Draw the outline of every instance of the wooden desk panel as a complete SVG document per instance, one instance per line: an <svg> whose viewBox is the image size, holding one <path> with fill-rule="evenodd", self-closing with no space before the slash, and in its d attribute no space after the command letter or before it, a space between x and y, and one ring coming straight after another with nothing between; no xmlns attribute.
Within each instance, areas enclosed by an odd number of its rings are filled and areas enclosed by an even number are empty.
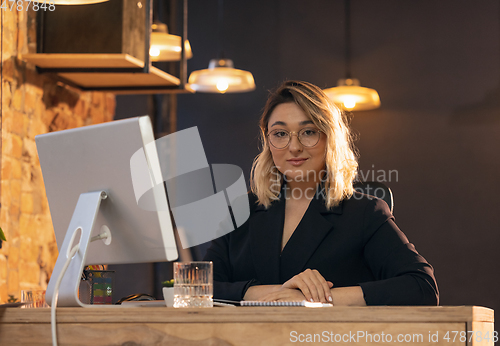
<svg viewBox="0 0 500 346"><path fill-rule="evenodd" d="M494 322L493 311L487 308L462 306L458 307L338 307L317 309L294 307L253 307L194 309L152 308L113 308L109 309L95 308L59 308L57 316L60 345L256 345L280 345L322 343L326 344L393 345L399 344L442 345L493 345ZM9 309L0 309L0 345L50 345L50 309ZM473 335L472 341L463 341L459 333L468 334L467 340ZM490 336L490 341L482 339L487 331ZM447 332L450 340L443 339Z"/></svg>

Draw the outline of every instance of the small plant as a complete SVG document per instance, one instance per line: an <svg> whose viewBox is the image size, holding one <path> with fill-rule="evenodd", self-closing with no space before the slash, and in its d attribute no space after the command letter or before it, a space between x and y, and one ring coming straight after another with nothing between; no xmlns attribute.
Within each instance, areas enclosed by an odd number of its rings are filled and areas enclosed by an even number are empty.
<svg viewBox="0 0 500 346"><path fill-rule="evenodd" d="M8 303L15 303L19 300L13 295L8 295Z"/></svg>
<svg viewBox="0 0 500 346"><path fill-rule="evenodd" d="M172 280L163 281L162 284L163 287L173 287L174 285L174 279L170 279Z"/></svg>
<svg viewBox="0 0 500 346"><path fill-rule="evenodd" d="M0 226L0 250L2 247L2 242L7 240L6 239L6 238L4 233L2 229L1 228Z"/></svg>

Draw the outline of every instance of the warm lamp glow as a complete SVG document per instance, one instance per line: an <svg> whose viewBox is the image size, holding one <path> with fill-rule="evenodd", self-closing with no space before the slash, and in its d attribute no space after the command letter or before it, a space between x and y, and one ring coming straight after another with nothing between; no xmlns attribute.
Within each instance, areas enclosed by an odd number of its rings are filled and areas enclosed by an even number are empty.
<svg viewBox="0 0 500 346"><path fill-rule="evenodd" d="M225 93L229 86L229 85L227 81L228 80L222 79L217 82L216 87L221 93Z"/></svg>
<svg viewBox="0 0 500 346"><path fill-rule="evenodd" d="M176 35L169 34L166 24L159 22L152 24L150 55L152 61L179 61L181 58L181 37ZM189 59L193 56L190 44L186 39L184 47L187 59Z"/></svg>
<svg viewBox="0 0 500 346"><path fill-rule="evenodd" d="M150 51L150 56L153 57L158 57L160 54L160 50L159 48L155 46L151 46Z"/></svg>
<svg viewBox="0 0 500 346"><path fill-rule="evenodd" d="M343 104L345 108L350 110L354 108L356 105L356 101L354 97L348 95L348 96L345 97L343 101Z"/></svg>
<svg viewBox="0 0 500 346"><path fill-rule="evenodd" d="M339 107L351 111L366 110L377 109L380 105L380 99L376 90L359 86L359 80L353 78L353 79L340 79L337 87L329 88L324 90L325 94Z"/></svg>
<svg viewBox="0 0 500 346"><path fill-rule="evenodd" d="M100 3L108 1L109 0L52 0L52 4L59 5L85 5L89 4Z"/></svg>
<svg viewBox="0 0 500 346"><path fill-rule="evenodd" d="M209 68L192 72L188 81L193 90L197 92L218 93L226 93L247 92L255 89L255 84L253 76L250 72L233 68L233 61L229 59L212 59L209 64Z"/></svg>

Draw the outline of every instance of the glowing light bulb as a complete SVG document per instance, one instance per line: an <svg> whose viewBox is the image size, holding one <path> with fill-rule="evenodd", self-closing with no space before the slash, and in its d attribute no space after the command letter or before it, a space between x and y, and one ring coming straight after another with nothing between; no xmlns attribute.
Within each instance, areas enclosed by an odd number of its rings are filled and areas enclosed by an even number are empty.
<svg viewBox="0 0 500 346"><path fill-rule="evenodd" d="M225 80L219 80L217 83L216 87L221 93L225 93L229 86L227 81Z"/></svg>
<svg viewBox="0 0 500 346"><path fill-rule="evenodd" d="M150 56L152 56L156 57L160 55L160 49L154 46L153 45L150 49Z"/></svg>
<svg viewBox="0 0 500 346"><path fill-rule="evenodd" d="M345 98L343 102L345 108L348 109L353 109L356 105L356 100L355 102L354 98L348 97L350 98Z"/></svg>

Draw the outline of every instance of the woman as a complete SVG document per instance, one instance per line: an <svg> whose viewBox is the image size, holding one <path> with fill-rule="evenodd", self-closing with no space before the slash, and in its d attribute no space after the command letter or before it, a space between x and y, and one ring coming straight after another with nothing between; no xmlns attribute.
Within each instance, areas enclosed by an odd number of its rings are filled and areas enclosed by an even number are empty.
<svg viewBox="0 0 500 346"><path fill-rule="evenodd" d="M248 221L236 230L213 241L204 259L214 262L214 297L233 300L304 300L330 302L336 305L438 305L438 291L432 268L397 227L386 203L381 200L353 191L352 184L358 167L349 132L340 112L318 87L306 82L287 81L269 97L261 119L262 151L254 161L251 180L252 192L249 196L251 212Z"/></svg>

